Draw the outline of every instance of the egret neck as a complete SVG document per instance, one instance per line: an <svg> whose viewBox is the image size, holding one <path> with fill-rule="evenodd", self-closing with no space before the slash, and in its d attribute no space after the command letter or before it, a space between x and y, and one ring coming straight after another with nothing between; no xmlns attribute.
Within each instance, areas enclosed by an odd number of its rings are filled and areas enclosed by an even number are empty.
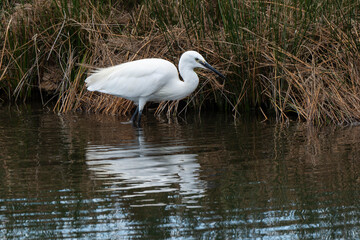
<svg viewBox="0 0 360 240"><path fill-rule="evenodd" d="M179 88L179 96L181 93L181 96L179 99L183 98L191 94L197 87L199 83L199 78L197 74L195 73L194 68L194 67L186 62L182 61L182 59L181 57L179 64L179 71L181 78L182 76L183 81L181 85L182 85L181 92Z"/></svg>

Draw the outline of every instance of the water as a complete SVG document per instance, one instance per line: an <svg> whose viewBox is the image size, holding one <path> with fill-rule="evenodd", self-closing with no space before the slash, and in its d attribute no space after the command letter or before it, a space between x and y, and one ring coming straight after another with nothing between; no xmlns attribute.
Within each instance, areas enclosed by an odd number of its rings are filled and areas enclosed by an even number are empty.
<svg viewBox="0 0 360 240"><path fill-rule="evenodd" d="M360 127L326 127L318 129L294 122L288 127L252 120L242 120L235 124L232 118L220 115L203 114L201 118L188 113L186 120L180 119L169 123L163 119L154 119L150 112L144 120L142 130L121 123L118 117L87 114L57 114L32 106L1 107L0 115L0 239L7 239L125 239L133 238L152 239L287 239L354 239L360 237Z"/></svg>

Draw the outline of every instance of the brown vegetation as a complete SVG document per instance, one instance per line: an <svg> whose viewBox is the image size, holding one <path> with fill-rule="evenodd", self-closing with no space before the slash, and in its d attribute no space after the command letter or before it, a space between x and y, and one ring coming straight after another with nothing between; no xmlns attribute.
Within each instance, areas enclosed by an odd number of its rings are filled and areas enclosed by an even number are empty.
<svg viewBox="0 0 360 240"><path fill-rule="evenodd" d="M162 2L149 0L137 3L99 3L91 1L49 1L37 0L30 3L12 5L6 2L1 17L1 28L4 33L0 38L1 53L0 58L0 99L26 99L38 88L42 98L44 91L57 98L55 110L62 112L78 109L111 114L127 114L132 108L131 103L125 100L86 91L83 82L88 72L95 67L103 67L137 59L151 57L165 58L177 64L182 51L192 49L201 52L211 64L229 77L225 83L217 81L213 75L200 73L202 81L197 91L187 99L186 105L200 109L211 104L231 112L236 116L253 108L258 109L266 116L274 113L278 121L288 121L291 115L312 123L323 124L329 123L344 124L360 121L360 52L360 21L357 17L360 5L357 1L344 1L340 7L334 3L311 3L301 2L284 4L279 2L227 1L210 4L205 1L195 0L180 4L169 0ZM178 103L161 103L156 113L174 114L178 112ZM198 6L193 9L191 4Z"/></svg>

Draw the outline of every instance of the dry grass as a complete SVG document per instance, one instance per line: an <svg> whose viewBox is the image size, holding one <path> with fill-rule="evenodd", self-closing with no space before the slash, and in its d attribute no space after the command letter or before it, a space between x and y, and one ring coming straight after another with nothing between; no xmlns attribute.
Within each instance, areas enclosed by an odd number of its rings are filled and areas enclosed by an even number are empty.
<svg viewBox="0 0 360 240"><path fill-rule="evenodd" d="M312 123L326 123L347 124L360 121L360 53L356 47L357 43L345 38L339 27L332 26L330 22L327 22L329 28L325 28L321 26L315 31L317 34L300 46L296 56L282 49L277 48L276 52L285 55L283 61L278 61L275 55L274 46L268 45L263 52L264 60L261 65L274 68L276 71L266 76L262 76L264 92L272 102L274 107L278 113L277 116L283 121L288 119L288 113L292 111L296 113L298 117ZM354 25L352 30L358 35L359 26ZM334 38L335 33L339 38ZM359 34L356 38L360 39Z"/></svg>
<svg viewBox="0 0 360 240"><path fill-rule="evenodd" d="M190 107L198 111L211 104L237 115L255 108L260 110L266 118L273 113L279 121L285 122L294 116L309 123L324 124L331 123L346 124L360 121L360 61L360 21L358 17L359 2L350 0L339 3L325 2L320 3L267 1L226 1L210 2L194 0L179 4L175 0L157 1L148 0L143 3L132 4L104 2L55 0L51 1L35 0L30 3L11 6L7 2L1 15L1 29L4 34L0 38L0 98L25 100L36 91L45 104L49 96L56 101L55 110L62 112L80 110L111 114L126 114L134 108L131 103L125 100L86 91L83 82L89 71L95 67L104 67L146 57L158 57L167 59L177 64L182 51L192 49L201 52L211 64L228 76L227 82L217 82L214 75L200 72L202 81L197 91L185 101L185 109L179 109L179 102L161 102L155 114L165 113L169 116L185 111Z"/></svg>
<svg viewBox="0 0 360 240"><path fill-rule="evenodd" d="M75 14L71 4L65 1L44 1L39 0L23 5L19 4L14 7L11 14L3 15L2 22L7 24L6 33L10 31L15 34L10 37L6 34L3 40L3 48L0 65L3 73L0 82L11 83L11 86L2 86L7 94L7 99L17 98L25 100L29 96L30 90L37 86L41 95L45 92L50 93L57 98L55 110L61 112L65 112L78 109L110 114L126 114L132 109L132 105L127 101L97 94L91 94L84 90L83 81L87 74L92 68L105 67L141 58L154 57L164 58L176 63L182 52L192 45L185 30L175 27L168 32L174 39L167 39L164 34L156 28L156 22L149 17L149 13L145 6L136 6L131 9L123 9L116 6L96 6L90 1L86 1L86 7L82 7L80 12ZM45 23L41 16L57 16L52 21ZM17 35L25 31L33 37L21 37ZM215 91L218 85L210 75L210 80L215 83L210 86ZM43 29L26 29L30 25L38 25ZM192 49L204 52L205 48L193 46ZM58 10L64 7L65 2L68 12ZM2 58L6 58L7 65L2 64ZM157 113L162 109L167 105L162 104ZM7 44L10 40L14 45ZM176 112L177 108L170 108ZM6 77L13 76L12 80ZM8 22L6 17L11 17Z"/></svg>

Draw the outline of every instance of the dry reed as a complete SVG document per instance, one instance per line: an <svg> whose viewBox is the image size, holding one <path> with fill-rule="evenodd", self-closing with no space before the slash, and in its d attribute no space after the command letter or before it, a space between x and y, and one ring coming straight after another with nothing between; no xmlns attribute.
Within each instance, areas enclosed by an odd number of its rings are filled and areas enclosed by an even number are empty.
<svg viewBox="0 0 360 240"><path fill-rule="evenodd" d="M92 68L109 66L141 58L156 57L168 59L176 64L182 52L189 49L200 51L210 63L228 76L227 82L218 82L213 75L200 72L202 83L196 92L187 99L183 109L179 110L180 102L166 102L159 104L156 114L165 113L169 116L186 110L189 106L198 110L210 105L232 112L236 116L252 109L259 109L266 119L273 114L280 121L288 121L294 116L309 123L324 124L330 123L347 124L360 121L360 56L359 52L360 38L359 2L348 0L340 3L299 1L294 2L234 0L213 2L194 0L185 2L170 0L162 1L148 0L141 3L126 4L122 1L117 4L109 2L55 0L51 1L35 0L30 3L13 5L5 2L0 16L3 34L0 38L0 99L20 99L25 100L35 92L39 92L42 100L55 98L55 110L61 112L76 110L99 112L109 114L126 114L134 108L129 101L96 93L90 93L85 90L83 81Z"/></svg>

